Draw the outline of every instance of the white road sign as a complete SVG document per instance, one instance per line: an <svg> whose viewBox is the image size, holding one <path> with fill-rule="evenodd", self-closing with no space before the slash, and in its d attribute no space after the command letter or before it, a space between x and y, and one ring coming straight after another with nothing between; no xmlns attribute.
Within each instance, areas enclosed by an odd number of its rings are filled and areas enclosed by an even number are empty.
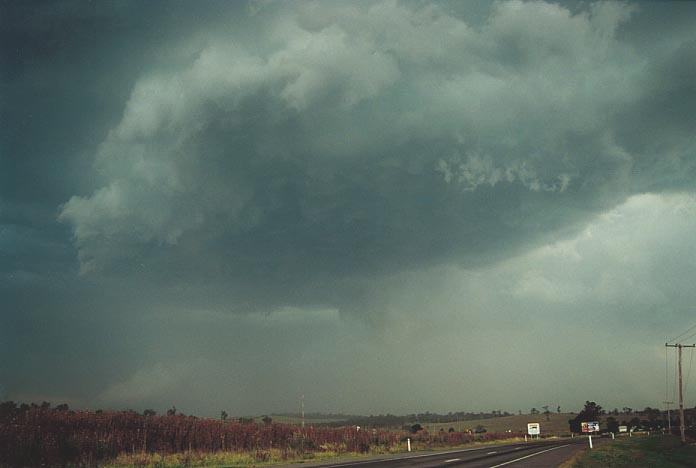
<svg viewBox="0 0 696 468"><path fill-rule="evenodd" d="M528 423L528 434L531 435L539 435L540 433L540 424L538 423Z"/></svg>

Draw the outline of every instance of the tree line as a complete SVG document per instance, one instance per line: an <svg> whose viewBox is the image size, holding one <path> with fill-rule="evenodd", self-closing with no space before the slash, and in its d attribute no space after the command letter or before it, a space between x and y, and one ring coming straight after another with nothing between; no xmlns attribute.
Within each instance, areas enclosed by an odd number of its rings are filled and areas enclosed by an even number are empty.
<svg viewBox="0 0 696 468"><path fill-rule="evenodd" d="M617 407L610 411L606 411L602 406L593 401L586 401L584 407L574 418L569 420L569 430L574 433L581 433L581 422L602 422L604 427L600 426L603 431L615 433L619 431L619 426L626 426L628 430L641 430L654 431L663 430L669 427L671 422L672 429L676 432L680 423L678 411L671 411L668 421L668 412L656 408L646 407L642 410L635 410L629 407L624 407L620 413ZM685 409L685 427L690 428L696 427L696 408Z"/></svg>

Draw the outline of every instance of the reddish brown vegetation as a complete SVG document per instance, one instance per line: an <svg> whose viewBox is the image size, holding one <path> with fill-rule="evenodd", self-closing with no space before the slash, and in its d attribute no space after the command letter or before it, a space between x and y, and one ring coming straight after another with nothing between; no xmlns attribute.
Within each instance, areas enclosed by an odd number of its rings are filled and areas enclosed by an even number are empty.
<svg viewBox="0 0 696 468"><path fill-rule="evenodd" d="M205 452L228 451L243 451L255 453L270 449L280 449L284 454L293 455L324 450L328 447L335 451L366 452L379 446L388 451L407 435L383 430L359 430L352 426L339 428L322 426L302 428L284 424L242 424L236 421L223 421L180 415L146 416L133 412L99 412L58 410L47 405L17 407L13 404L3 403L0 407L0 465L27 466L76 464L81 465L94 465L101 461L115 458L119 453L152 452L167 454L190 451ZM475 436L464 433L448 433L430 434L423 432L409 436L423 445L451 445L471 442ZM511 434L486 434L475 439L492 440L511 436Z"/></svg>

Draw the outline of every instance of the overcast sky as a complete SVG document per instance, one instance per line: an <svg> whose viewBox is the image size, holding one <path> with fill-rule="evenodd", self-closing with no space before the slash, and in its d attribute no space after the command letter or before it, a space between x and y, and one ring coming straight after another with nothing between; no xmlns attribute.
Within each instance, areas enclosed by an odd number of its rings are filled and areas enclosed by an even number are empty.
<svg viewBox="0 0 696 468"><path fill-rule="evenodd" d="M501 409L514 412L547 405L577 411L588 398L610 408L656 406L665 398L665 341L696 322L696 3L394 2L2 2L0 13L0 399L61 402L88 408L178 408L186 413L243 415L296 410L304 393L307 411L370 413ZM688 407L696 405L696 376L686 393Z"/></svg>

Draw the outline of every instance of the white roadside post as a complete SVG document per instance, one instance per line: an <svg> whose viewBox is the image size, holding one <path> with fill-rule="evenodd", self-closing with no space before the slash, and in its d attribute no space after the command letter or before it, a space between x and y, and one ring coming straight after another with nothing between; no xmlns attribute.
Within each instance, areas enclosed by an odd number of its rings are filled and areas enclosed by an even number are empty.
<svg viewBox="0 0 696 468"><path fill-rule="evenodd" d="M588 438L589 448L591 449L593 448L592 437L592 432L599 432L599 422L594 421L592 422L581 422L581 433L588 433Z"/></svg>
<svg viewBox="0 0 696 468"><path fill-rule="evenodd" d="M408 452L411 452L411 442L410 438L407 438L407 448Z"/></svg>

